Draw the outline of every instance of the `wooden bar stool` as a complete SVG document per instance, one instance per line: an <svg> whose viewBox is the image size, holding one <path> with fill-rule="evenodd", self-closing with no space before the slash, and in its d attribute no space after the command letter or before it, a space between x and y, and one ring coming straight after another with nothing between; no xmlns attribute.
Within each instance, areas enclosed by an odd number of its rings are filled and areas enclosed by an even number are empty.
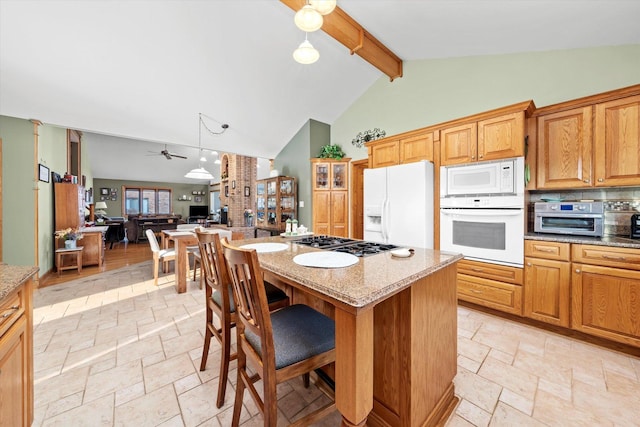
<svg viewBox="0 0 640 427"><path fill-rule="evenodd" d="M66 270L77 269L79 274L82 270L82 260L83 246L79 246L75 248L64 248L56 249L56 266L59 277L61 274L62 270ZM64 265L64 257L69 255L71 256L75 255L75 264Z"/></svg>

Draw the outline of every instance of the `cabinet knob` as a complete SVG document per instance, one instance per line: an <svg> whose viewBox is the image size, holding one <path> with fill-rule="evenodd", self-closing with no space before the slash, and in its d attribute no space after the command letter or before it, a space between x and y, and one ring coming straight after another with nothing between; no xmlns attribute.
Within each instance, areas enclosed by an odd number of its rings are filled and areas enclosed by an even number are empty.
<svg viewBox="0 0 640 427"><path fill-rule="evenodd" d="M599 182L604 182L604 179L603 178L599 178L598 181Z"/></svg>
<svg viewBox="0 0 640 427"><path fill-rule="evenodd" d="M474 160L475 158L475 156L471 156L471 159Z"/></svg>
<svg viewBox="0 0 640 427"><path fill-rule="evenodd" d="M483 158L483 155L481 155L477 156L481 159Z"/></svg>
<svg viewBox="0 0 640 427"><path fill-rule="evenodd" d="M532 266L532 265L529 261L526 265L530 267Z"/></svg>
<svg viewBox="0 0 640 427"><path fill-rule="evenodd" d="M584 183L588 183L591 181L589 179L585 179L584 182Z"/></svg>
<svg viewBox="0 0 640 427"><path fill-rule="evenodd" d="M581 270L580 269L576 269L575 272L579 274L580 272L581 274Z"/></svg>

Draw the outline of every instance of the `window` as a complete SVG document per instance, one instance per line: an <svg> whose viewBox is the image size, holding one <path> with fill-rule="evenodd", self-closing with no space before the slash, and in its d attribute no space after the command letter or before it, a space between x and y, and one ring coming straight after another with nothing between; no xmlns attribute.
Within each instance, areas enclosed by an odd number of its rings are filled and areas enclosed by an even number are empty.
<svg viewBox="0 0 640 427"><path fill-rule="evenodd" d="M171 189L149 188L125 188L125 211L127 215L146 214L144 215L171 214Z"/></svg>

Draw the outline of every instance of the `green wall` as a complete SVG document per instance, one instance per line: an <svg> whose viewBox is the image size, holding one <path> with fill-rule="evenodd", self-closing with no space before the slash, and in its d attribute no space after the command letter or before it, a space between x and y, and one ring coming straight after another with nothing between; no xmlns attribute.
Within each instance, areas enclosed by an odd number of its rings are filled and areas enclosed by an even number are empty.
<svg viewBox="0 0 640 427"><path fill-rule="evenodd" d="M310 159L319 155L321 147L329 142L330 138L330 126L324 123L313 120L309 120L297 133L281 151L274 161L274 168L278 170L281 175L290 176L297 178L297 186L298 202L304 202L304 207L298 206L298 216L299 224L311 229L312 223L311 167Z"/></svg>
<svg viewBox="0 0 640 427"><path fill-rule="evenodd" d="M139 181L133 181L102 179L97 178L93 180L94 188L94 202L100 201L100 188L117 188L117 201L106 200L107 206L107 216L125 216L122 209L122 186L144 188L167 188L172 190L172 209L174 214L181 215L186 220L189 214L189 205L209 205L209 188L208 184L198 184L170 183ZM197 203L191 191L197 191L206 193L202 197L202 202ZM182 201L176 200L183 195L191 197L191 201Z"/></svg>
<svg viewBox="0 0 640 427"><path fill-rule="evenodd" d="M404 62L404 76L391 82L383 75L331 125L331 142L340 144L349 157L359 159L368 157L366 147L358 148L352 145L351 140L360 132L375 128L385 130L388 136L531 99L539 107L640 83L640 44L625 46L456 58Z"/></svg>
<svg viewBox="0 0 640 427"><path fill-rule="evenodd" d="M2 179L3 257L3 262L16 265L36 265L35 252L35 199L38 186L35 182L34 173L34 144L33 125L30 121L0 116L0 137L3 141L2 154Z"/></svg>

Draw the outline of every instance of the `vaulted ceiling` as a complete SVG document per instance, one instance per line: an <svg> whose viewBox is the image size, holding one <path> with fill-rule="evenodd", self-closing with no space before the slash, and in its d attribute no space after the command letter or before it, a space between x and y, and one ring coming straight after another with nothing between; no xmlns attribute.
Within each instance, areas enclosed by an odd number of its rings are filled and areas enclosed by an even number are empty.
<svg viewBox="0 0 640 427"><path fill-rule="evenodd" d="M223 135L213 135L202 128L202 147L273 159L309 118L331 124L378 78L389 78L322 31L310 34L309 39L321 54L319 62L304 66L293 61L292 52L305 37L293 24L294 11L277 0L110 1L0 0L0 115L38 119L48 124L82 130L90 147L95 177L141 179L124 175L135 171L149 180L184 182L184 172L196 166L198 139L198 113L203 113L208 128L218 132L224 122L231 126ZM640 43L639 28L640 0L368 0L338 0L338 5L404 61L452 57ZM188 155L189 160L167 160L162 156L147 155L165 148ZM181 164L175 178L169 176L169 165ZM163 178L149 178L161 170Z"/></svg>

